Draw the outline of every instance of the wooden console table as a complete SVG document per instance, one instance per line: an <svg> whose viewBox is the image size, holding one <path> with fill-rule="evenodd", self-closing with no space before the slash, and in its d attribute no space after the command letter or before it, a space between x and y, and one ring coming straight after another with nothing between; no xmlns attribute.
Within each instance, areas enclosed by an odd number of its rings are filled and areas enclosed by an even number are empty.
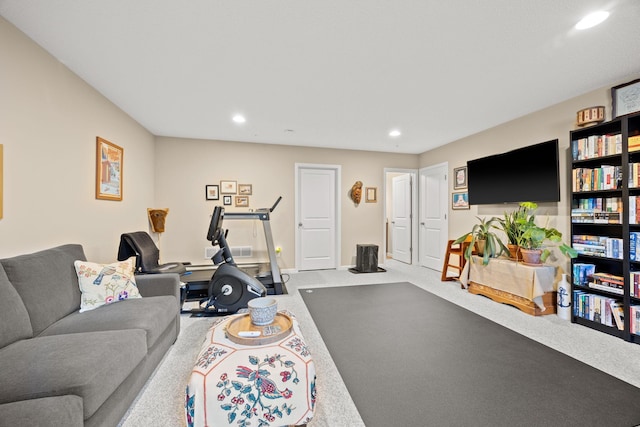
<svg viewBox="0 0 640 427"><path fill-rule="evenodd" d="M481 258L474 256L472 262L467 262L460 278L460 282L471 293L483 295L495 301L513 306L526 313L536 316L556 313L556 291L560 276L556 267L546 265L538 266L525 265L524 263L504 258L498 258L490 260L489 265L483 266Z"/></svg>

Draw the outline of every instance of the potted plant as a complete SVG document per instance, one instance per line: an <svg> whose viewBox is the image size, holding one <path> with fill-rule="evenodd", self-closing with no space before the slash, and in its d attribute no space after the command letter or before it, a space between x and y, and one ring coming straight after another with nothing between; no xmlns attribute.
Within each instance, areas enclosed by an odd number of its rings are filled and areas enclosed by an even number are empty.
<svg viewBox="0 0 640 427"><path fill-rule="evenodd" d="M473 226L472 230L459 237L454 243L461 244L466 241L470 236L469 244L465 251L464 256L467 260L471 259L474 249L477 251L477 254L482 256L483 261L483 265L487 265L491 257L496 257L504 253L508 253L508 250L499 237L492 231L499 219L497 217L485 218L476 217L479 222Z"/></svg>
<svg viewBox="0 0 640 427"><path fill-rule="evenodd" d="M539 264L544 263L551 253L550 247L557 247L563 255L572 258L577 257L577 251L566 244L562 240L562 233L555 228L551 228L538 226L535 222L535 211L537 208L537 204L530 202L522 202L519 208L525 213L515 219L518 228L517 243L520 249L524 262L530 264Z"/></svg>
<svg viewBox="0 0 640 427"><path fill-rule="evenodd" d="M505 212L502 218L498 219L500 229L505 233L507 240L507 246L510 256L510 258L520 260L522 259L518 242L523 232L520 226L520 222L526 222L528 217L537 207L536 203L528 202L522 202L517 210L510 212Z"/></svg>

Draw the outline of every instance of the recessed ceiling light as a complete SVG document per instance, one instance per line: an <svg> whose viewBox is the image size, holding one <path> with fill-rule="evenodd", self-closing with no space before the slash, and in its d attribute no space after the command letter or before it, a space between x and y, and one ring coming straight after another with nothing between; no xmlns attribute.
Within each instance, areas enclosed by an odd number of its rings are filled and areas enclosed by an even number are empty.
<svg viewBox="0 0 640 427"><path fill-rule="evenodd" d="M400 130L394 129L389 132L389 136L395 138L395 137L399 137L402 134Z"/></svg>
<svg viewBox="0 0 640 427"><path fill-rule="evenodd" d="M593 27L601 23L608 18L610 12L604 11L598 11L590 14L586 16L580 21L574 27L579 30L586 29Z"/></svg>
<svg viewBox="0 0 640 427"><path fill-rule="evenodd" d="M242 115L238 114L234 116L233 115L232 121L236 123L241 124L246 122L246 118Z"/></svg>

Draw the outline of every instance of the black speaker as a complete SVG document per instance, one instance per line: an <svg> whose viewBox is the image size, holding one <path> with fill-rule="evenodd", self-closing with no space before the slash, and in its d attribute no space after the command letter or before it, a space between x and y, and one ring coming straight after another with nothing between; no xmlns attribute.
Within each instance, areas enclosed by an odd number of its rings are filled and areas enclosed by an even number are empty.
<svg viewBox="0 0 640 427"><path fill-rule="evenodd" d="M378 272L378 246L369 244L367 245L361 245L359 244L355 246L357 250L356 259L356 270L365 273Z"/></svg>

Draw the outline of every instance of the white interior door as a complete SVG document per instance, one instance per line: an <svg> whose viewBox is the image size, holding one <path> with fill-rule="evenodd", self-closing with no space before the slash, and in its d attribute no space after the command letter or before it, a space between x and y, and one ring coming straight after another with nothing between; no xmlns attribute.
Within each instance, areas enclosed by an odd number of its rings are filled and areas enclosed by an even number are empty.
<svg viewBox="0 0 640 427"><path fill-rule="evenodd" d="M419 174L420 178L419 241L420 265L440 271L443 264L443 258L448 238L448 208L447 179L448 163L421 169Z"/></svg>
<svg viewBox="0 0 640 427"><path fill-rule="evenodd" d="M411 264L411 232L411 209L412 211L411 189L412 183L410 174L405 174L392 178L392 204L391 227L393 247L392 252L393 259L410 264Z"/></svg>
<svg viewBox="0 0 640 427"><path fill-rule="evenodd" d="M336 196L337 194L338 170L334 167L297 166L296 225L296 266L298 270L334 269L338 266L338 252L337 217L338 208Z"/></svg>

